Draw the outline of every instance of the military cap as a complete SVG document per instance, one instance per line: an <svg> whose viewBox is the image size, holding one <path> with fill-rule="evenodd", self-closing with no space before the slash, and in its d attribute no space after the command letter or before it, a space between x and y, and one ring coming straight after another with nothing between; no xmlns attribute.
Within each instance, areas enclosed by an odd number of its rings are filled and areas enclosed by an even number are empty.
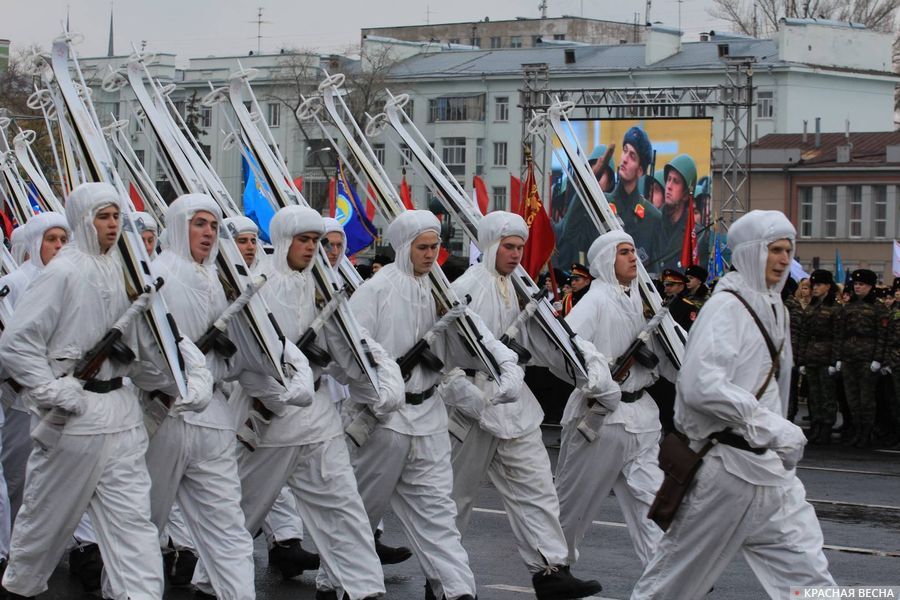
<svg viewBox="0 0 900 600"><path fill-rule="evenodd" d="M671 282L686 284L687 282L687 277L679 271L672 269L665 269L662 274L662 283Z"/></svg>
<svg viewBox="0 0 900 600"><path fill-rule="evenodd" d="M820 284L833 284L834 282L833 275L829 270L818 269L813 271L809 278L811 285Z"/></svg>
<svg viewBox="0 0 900 600"><path fill-rule="evenodd" d="M590 273L589 269L585 266L579 263L573 263L570 268L571 273L570 277L580 277L592 280L593 278Z"/></svg>
<svg viewBox="0 0 900 600"><path fill-rule="evenodd" d="M858 269L852 272L851 277L852 282L856 283L858 282L867 284L873 286L877 285L877 275L872 270L866 269Z"/></svg>
<svg viewBox="0 0 900 600"><path fill-rule="evenodd" d="M645 131L639 127L635 126L629 129L626 133L623 140L623 145L630 144L635 150L639 158L641 166L646 173L652 160L652 145Z"/></svg>
<svg viewBox="0 0 900 600"><path fill-rule="evenodd" d="M708 270L698 265L693 265L688 267L685 271L685 276L692 276L704 282L708 279Z"/></svg>

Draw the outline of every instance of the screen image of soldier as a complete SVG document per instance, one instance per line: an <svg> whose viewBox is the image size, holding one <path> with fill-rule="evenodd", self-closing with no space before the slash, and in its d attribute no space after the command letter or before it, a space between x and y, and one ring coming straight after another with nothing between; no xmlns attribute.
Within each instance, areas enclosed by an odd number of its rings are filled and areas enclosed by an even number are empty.
<svg viewBox="0 0 900 600"><path fill-rule="evenodd" d="M659 237L656 272L661 272L666 269L679 269L688 266L680 263L685 233L685 229L693 218L692 198L697 179L697 168L694 160L688 154L681 154L672 159L663 169L664 185L664 203L661 209L662 215Z"/></svg>

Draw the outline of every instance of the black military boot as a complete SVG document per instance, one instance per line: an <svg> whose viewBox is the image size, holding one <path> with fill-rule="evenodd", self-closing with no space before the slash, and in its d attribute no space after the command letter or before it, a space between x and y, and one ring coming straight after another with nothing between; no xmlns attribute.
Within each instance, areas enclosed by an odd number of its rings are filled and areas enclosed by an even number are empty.
<svg viewBox="0 0 900 600"><path fill-rule="evenodd" d="M385 545L380 542L381 535L381 531L375 532L375 547L376 553L382 565L391 564L397 564L403 562L411 557L412 553L410 549L404 546L392 547Z"/></svg>
<svg viewBox="0 0 900 600"><path fill-rule="evenodd" d="M99 594L101 590L101 575L103 567L102 557L97 544L92 543L79 546L70 551L68 558L70 574L79 580L85 593L93 595Z"/></svg>
<svg viewBox="0 0 900 600"><path fill-rule="evenodd" d="M315 595L315 600L337 600L337 594L335 590L323 590L317 589ZM349 600L349 595L345 592L341 600Z"/></svg>
<svg viewBox="0 0 900 600"><path fill-rule="evenodd" d="M298 576L307 570L317 570L320 565L319 556L302 548L300 540L295 537L281 542L275 542L273 546L269 551L269 565L278 569L285 579L290 579Z"/></svg>
<svg viewBox="0 0 900 600"><path fill-rule="evenodd" d="M198 556L192 551L188 549L175 550L175 556L169 579L170 584L174 587L184 587L190 585L198 559Z"/></svg>
<svg viewBox="0 0 900 600"><path fill-rule="evenodd" d="M581 580L572 575L568 565L557 565L548 567L534 574L532 578L533 586L538 600L565 600L583 598L597 593L602 590L601 584L594 580Z"/></svg>

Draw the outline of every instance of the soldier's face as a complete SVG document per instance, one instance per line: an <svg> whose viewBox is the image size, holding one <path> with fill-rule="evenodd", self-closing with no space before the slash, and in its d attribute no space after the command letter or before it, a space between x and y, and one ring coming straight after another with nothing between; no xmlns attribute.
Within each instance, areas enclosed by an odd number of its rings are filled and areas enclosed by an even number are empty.
<svg viewBox="0 0 900 600"><path fill-rule="evenodd" d="M863 297L867 296L870 292L874 286L861 282L854 282L853 287L855 295L859 297Z"/></svg>
<svg viewBox="0 0 900 600"><path fill-rule="evenodd" d="M634 183L643 173L637 152L631 144L624 144L620 161L618 172L619 179L626 183Z"/></svg>
<svg viewBox="0 0 900 600"><path fill-rule="evenodd" d="M689 291L693 292L698 289L702 282L700 279L691 275L687 275L687 282L686 286Z"/></svg>
<svg viewBox="0 0 900 600"><path fill-rule="evenodd" d="M576 292L580 291L589 285L591 280L585 277L578 275L573 275L571 278L571 287L572 291Z"/></svg>
<svg viewBox="0 0 900 600"><path fill-rule="evenodd" d="M616 252L614 267L616 277L620 284L627 285L637 277L637 258L634 246L626 242L618 244Z"/></svg>
<svg viewBox="0 0 900 600"><path fill-rule="evenodd" d="M765 278L767 286L771 288L777 284L789 268L791 259L792 247L791 241L787 239L784 239L773 242L768 245L768 253Z"/></svg>
<svg viewBox="0 0 900 600"><path fill-rule="evenodd" d="M651 198L649 199L655 208L661 209L665 202L665 191L655 180L651 186Z"/></svg>
<svg viewBox="0 0 900 600"><path fill-rule="evenodd" d="M498 273L505 276L511 274L520 263L525 245L525 240L519 236L508 236L501 239L496 255L495 268Z"/></svg>
<svg viewBox="0 0 900 600"><path fill-rule="evenodd" d="M299 271L307 268L315 257L316 248L320 238L320 234L313 232L305 232L294 235L287 254L287 261L290 268Z"/></svg>
<svg viewBox="0 0 900 600"><path fill-rule="evenodd" d="M246 264L249 266L254 262L257 251L257 235L251 232L246 232L240 234L235 237L235 242Z"/></svg>
<svg viewBox="0 0 900 600"><path fill-rule="evenodd" d="M344 253L344 237L341 233L333 231L327 234L323 243L325 246L327 256L332 267L336 266L341 257Z"/></svg>
<svg viewBox="0 0 900 600"><path fill-rule="evenodd" d="M102 253L106 253L115 243L117 239L120 225L120 211L117 205L109 205L96 213L93 220L93 224L98 236L98 243Z"/></svg>
<svg viewBox="0 0 900 600"><path fill-rule="evenodd" d="M437 258L440 247L440 239L438 235L435 231L426 231L415 238L410 248L410 258L416 277L429 273Z"/></svg>
<svg viewBox="0 0 900 600"><path fill-rule="evenodd" d="M141 238L145 246L148 256L152 257L154 255L154 251L156 247L157 236L155 232L151 230L146 230L141 232Z"/></svg>
<svg viewBox="0 0 900 600"><path fill-rule="evenodd" d="M65 229L58 227L54 227L47 230L43 235L40 252L41 262L46 266L50 261L68 241L68 236Z"/></svg>
<svg viewBox="0 0 900 600"><path fill-rule="evenodd" d="M825 297L830 289L830 284L826 283L815 283L812 287L812 294L814 297L821 298Z"/></svg>
<svg viewBox="0 0 900 600"><path fill-rule="evenodd" d="M678 207L687 198L685 181L681 175L674 169L670 168L666 178L665 199L665 203L670 209Z"/></svg>
<svg viewBox="0 0 900 600"><path fill-rule="evenodd" d="M191 219L189 223L189 245L192 258L198 263L201 263L209 257L215 243L218 230L218 222L214 214L205 211L198 211Z"/></svg>
<svg viewBox="0 0 900 600"><path fill-rule="evenodd" d="M679 294L684 290L685 286L683 283L676 281L667 281L663 283L665 292L668 297L673 297Z"/></svg>

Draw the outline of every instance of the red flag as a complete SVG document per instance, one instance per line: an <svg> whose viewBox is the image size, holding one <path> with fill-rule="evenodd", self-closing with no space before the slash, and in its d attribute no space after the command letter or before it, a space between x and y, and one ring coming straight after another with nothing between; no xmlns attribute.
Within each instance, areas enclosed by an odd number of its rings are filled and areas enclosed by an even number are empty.
<svg viewBox="0 0 900 600"><path fill-rule="evenodd" d="M303 183L303 177L301 176L297 176L299 177L294 178L293 182L298 191L302 193Z"/></svg>
<svg viewBox="0 0 900 600"><path fill-rule="evenodd" d="M373 188L370 183L367 187L366 212L367 219L368 218L370 222L374 219L376 208L370 199L375 197Z"/></svg>
<svg viewBox="0 0 900 600"><path fill-rule="evenodd" d="M440 248L437 260L438 263L441 267L450 256L449 251L442 245Z"/></svg>
<svg viewBox="0 0 900 600"><path fill-rule="evenodd" d="M697 249L697 239L695 227L694 210L694 202L692 194L689 198L689 202L687 207L688 213L685 223L685 228L681 253L681 267L684 269L697 263L698 258Z"/></svg>
<svg viewBox="0 0 900 600"><path fill-rule="evenodd" d="M2 226L4 235L7 240L11 237L14 227L12 218L8 213L8 207L6 207L2 210L0 210L0 219L2 219Z"/></svg>
<svg viewBox="0 0 900 600"><path fill-rule="evenodd" d="M410 188L406 179L406 172L403 168L402 174L402 178L400 188L400 196L404 206L408 210L414 210L414 205L411 198L411 192Z"/></svg>
<svg viewBox="0 0 900 600"><path fill-rule="evenodd" d="M143 200L138 191L135 187L133 183L129 182L129 195L132 202L135 208L135 210L143 212L145 209Z"/></svg>
<svg viewBox="0 0 900 600"><path fill-rule="evenodd" d="M510 212L517 214L520 214L521 194L521 180L513 175L510 175Z"/></svg>
<svg viewBox="0 0 900 600"><path fill-rule="evenodd" d="M335 178L329 178L328 187L329 209L329 215L333 218L335 218L336 212L336 182Z"/></svg>
<svg viewBox="0 0 900 600"><path fill-rule="evenodd" d="M525 246L521 263L532 278L536 279L542 268L548 261L555 247L555 237L551 223L539 197L538 189L535 179L533 162L529 159L527 174L524 186L525 191L522 206L522 215L529 228L529 237Z"/></svg>
<svg viewBox="0 0 900 600"><path fill-rule="evenodd" d="M489 202L487 190L484 182L482 178L478 176L473 176L473 184L479 209L482 215L486 215L488 211Z"/></svg>

